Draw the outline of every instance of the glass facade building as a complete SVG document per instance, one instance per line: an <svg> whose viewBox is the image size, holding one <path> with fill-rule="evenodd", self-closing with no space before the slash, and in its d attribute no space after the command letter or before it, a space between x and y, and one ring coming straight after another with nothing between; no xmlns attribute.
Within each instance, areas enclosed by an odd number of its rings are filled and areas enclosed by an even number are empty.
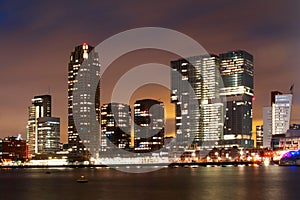
<svg viewBox="0 0 300 200"><path fill-rule="evenodd" d="M140 100L137 100L134 105L134 148L135 152L150 152L158 150L162 148L164 144L164 130L165 122L164 107L163 102L151 99L144 99Z"/></svg>
<svg viewBox="0 0 300 200"><path fill-rule="evenodd" d="M31 156L36 153L38 153L38 118L43 117L51 117L51 96L49 95L43 95L39 96L35 96L31 101L32 101L32 105L28 107L28 111L29 117L27 125L27 131L26 138L28 142L28 150L29 156Z"/></svg>
<svg viewBox="0 0 300 200"><path fill-rule="evenodd" d="M98 54L93 51L94 48L85 43L78 46L71 53L68 68L68 142L70 150L70 156L75 160L84 160L88 159L92 156L97 157L100 149L100 130L99 126L100 116L100 86L99 82L100 72L100 67Z"/></svg>
<svg viewBox="0 0 300 200"><path fill-rule="evenodd" d="M234 143L242 145L244 147L253 147L254 143L251 139L252 135L252 99L254 95L253 69L253 56L247 52L242 50L238 50L236 51L232 51L225 53L220 54L220 67L221 75L225 86L221 90L220 95L226 99L226 104L227 104L225 116L224 133L224 140L232 140L231 141L233 146ZM236 140L243 140L242 142ZM227 141L226 144L231 143Z"/></svg>
<svg viewBox="0 0 300 200"><path fill-rule="evenodd" d="M60 118L50 117L40 117L42 118L38 118L38 152L44 154L50 153L54 153L60 150Z"/></svg>
<svg viewBox="0 0 300 200"><path fill-rule="evenodd" d="M27 133L26 137L28 142L28 152L30 158L35 154L53 153L59 150L60 134L60 119L51 117L51 95L42 95L40 96L35 96L32 100L32 104L29 108L29 117L27 127Z"/></svg>
<svg viewBox="0 0 300 200"><path fill-rule="evenodd" d="M123 149L129 149L131 138L131 111L129 105L121 103L108 103L110 104L105 104L101 106L101 152L105 152L113 145L118 148Z"/></svg>
<svg viewBox="0 0 300 200"><path fill-rule="evenodd" d="M200 148L211 148L217 144L223 137L223 115L224 105L220 98L220 89L222 85L219 68L220 66L220 61L218 56L212 55L205 55L201 56L197 56L171 61L171 102L175 104L176 110L176 138L183 141L182 146L186 148L188 145L189 138L192 138L194 143ZM191 87L185 87L184 81L188 81ZM198 103L197 105L193 105L192 98L195 98Z"/></svg>

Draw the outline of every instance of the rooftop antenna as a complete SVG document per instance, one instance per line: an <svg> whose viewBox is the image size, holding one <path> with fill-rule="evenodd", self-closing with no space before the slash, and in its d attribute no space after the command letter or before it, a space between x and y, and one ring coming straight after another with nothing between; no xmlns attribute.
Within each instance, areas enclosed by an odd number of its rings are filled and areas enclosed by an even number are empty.
<svg viewBox="0 0 300 200"><path fill-rule="evenodd" d="M293 83L290 88L290 94L293 94L294 88L294 83Z"/></svg>
<svg viewBox="0 0 300 200"><path fill-rule="evenodd" d="M48 86L48 92L49 96L51 92L50 90L50 86Z"/></svg>

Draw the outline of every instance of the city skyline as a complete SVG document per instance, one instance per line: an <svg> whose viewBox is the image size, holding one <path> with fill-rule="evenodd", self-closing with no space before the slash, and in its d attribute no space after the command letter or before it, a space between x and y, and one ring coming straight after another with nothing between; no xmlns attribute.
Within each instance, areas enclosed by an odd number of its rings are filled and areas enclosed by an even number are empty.
<svg viewBox="0 0 300 200"><path fill-rule="evenodd" d="M85 42L96 45L110 36L124 30L142 26L158 26L175 29L189 35L200 43L211 53L227 52L229 50L244 49L254 55L255 75L255 82L254 120L262 120L262 107L269 104L269 91L277 90L287 93L291 84L295 83L295 90L293 99L292 122L299 121L300 116L296 113L300 110L299 102L297 72L296 67L299 62L296 54L300 48L297 41L300 30L296 26L298 18L296 9L299 2L294 2L288 5L276 1L269 5L262 5L256 1L245 7L245 3L232 1L224 3L212 3L204 2L197 4L208 9L202 10L207 12L197 12L196 17L192 14L181 17L166 11L170 10L179 10L183 5L178 2L167 2L160 6L143 5L137 2L131 9L141 14L148 13L144 20L136 19L136 15L127 15L128 13L117 12L124 4L110 8L110 3L101 3L101 9L110 9L108 13L97 14L98 10L90 8L86 11L92 14L80 18L71 14L64 3L56 5L55 3L39 5L41 9L28 5L8 3L1 8L3 15L0 26L3 61L0 71L2 97L0 101L1 108L0 121L0 137L11 135L17 135L20 131L24 139L27 119L27 107L32 96L48 93L49 87L53 100L53 112L55 116L61 117L62 142L67 142L67 97L66 93L67 87L67 66L69 54L75 46ZM121 58L123 69L132 64L129 54L129 59ZM156 17L154 13L147 12L154 8L165 12ZM187 9L193 10L197 5L191 2L185 2ZM235 11L245 8L238 19ZM84 3L77 6L78 13L82 8L87 8ZM79 19L79 23L74 24L72 17ZM147 58L143 57L139 62L148 62ZM52 11L54 7L65 9ZM92 22L84 23L94 18L98 19ZM117 23L121 17L124 23ZM222 4L231 4L224 8ZM40 18L35 18L36 14L40 14ZM250 15L255 8L255 15ZM117 61L114 66L121 66ZM107 24L104 19L112 21ZM17 55L17 59L13 59L13 55ZM198 29L194 24L200 24ZM263 12L267 7L268 13ZM217 29L216 23L221 24ZM240 27L247 27L242 31ZM112 79L117 79L119 75L117 75ZM21 8L22 12L16 13ZM128 18L124 19L125 14ZM222 30L221 34L218 30Z"/></svg>

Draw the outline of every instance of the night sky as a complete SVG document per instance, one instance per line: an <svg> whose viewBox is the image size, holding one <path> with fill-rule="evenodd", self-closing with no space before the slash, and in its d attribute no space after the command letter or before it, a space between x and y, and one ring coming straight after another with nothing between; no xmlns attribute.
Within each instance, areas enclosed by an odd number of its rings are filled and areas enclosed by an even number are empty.
<svg viewBox="0 0 300 200"><path fill-rule="evenodd" d="M177 30L197 40L208 52L217 54L238 49L243 49L249 52L254 56L255 82L254 123L260 123L262 116L262 107L270 105L270 90L277 90L288 93L291 84L295 83L292 113L292 122L300 122L300 81L299 77L300 49L300 1L280 1L276 0L264 1L259 0L245 1L228 0L224 1L200 1L179 1L175 0L165 1L99 1L61 1L57 4L50 1L0 1L0 43L1 47L0 82L0 137L16 135L20 132L25 137L28 114L28 107L31 103L33 96L48 93L50 87L53 103L53 116L61 117L61 133L62 141L66 143L67 133L67 69L70 53L76 45L80 45L84 42L95 46L110 36L129 29L148 26L161 27ZM126 68L126 58L124 57L122 62L115 63L122 72L122 67ZM111 80L119 76L113 76L115 70L111 70ZM127 56L130 64L135 55ZM112 85L108 83L104 83L103 89ZM144 56L143 62L152 60ZM151 56L155 58L155 52L150 52Z"/></svg>

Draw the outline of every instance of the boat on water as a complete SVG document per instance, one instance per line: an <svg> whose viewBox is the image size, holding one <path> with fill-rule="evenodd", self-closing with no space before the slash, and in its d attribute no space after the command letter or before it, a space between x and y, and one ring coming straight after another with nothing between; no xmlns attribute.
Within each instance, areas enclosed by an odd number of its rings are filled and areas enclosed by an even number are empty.
<svg viewBox="0 0 300 200"><path fill-rule="evenodd" d="M79 183L87 183L88 181L88 179L83 176L82 175L79 179L78 178L76 182Z"/></svg>

